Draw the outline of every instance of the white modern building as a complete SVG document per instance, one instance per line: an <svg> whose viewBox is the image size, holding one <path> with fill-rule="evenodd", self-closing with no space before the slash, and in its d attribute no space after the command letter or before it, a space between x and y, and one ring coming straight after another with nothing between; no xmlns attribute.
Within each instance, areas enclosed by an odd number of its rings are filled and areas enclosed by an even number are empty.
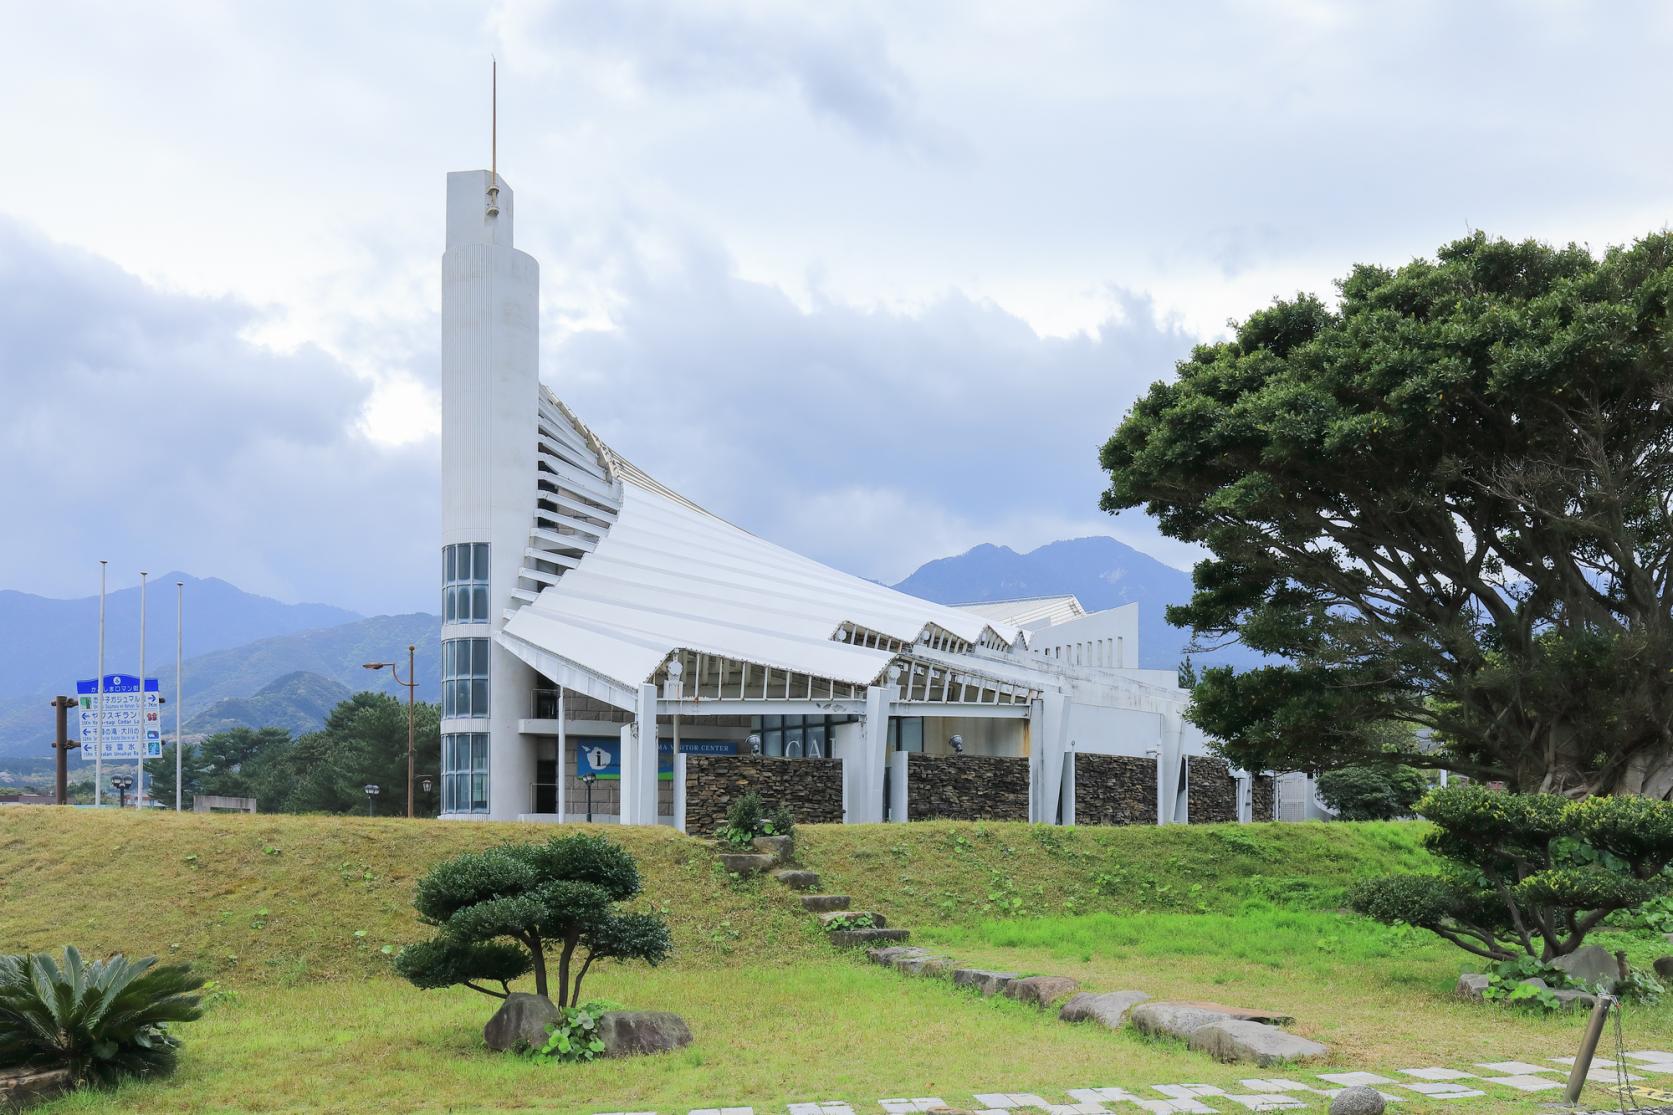
<svg viewBox="0 0 1673 1115"><path fill-rule="evenodd" d="M1139 670L1136 606L1088 614L1072 596L950 607L929 603L821 565L735 527L651 478L602 442L539 379L537 261L513 247L513 191L487 170L447 175L447 243L443 258L443 815L544 820L592 818L710 830L740 785L789 804L800 819L854 822L984 816L1062 823L1155 823L1271 817L1271 782L1226 769L1183 715L1186 699L1172 671Z"/></svg>

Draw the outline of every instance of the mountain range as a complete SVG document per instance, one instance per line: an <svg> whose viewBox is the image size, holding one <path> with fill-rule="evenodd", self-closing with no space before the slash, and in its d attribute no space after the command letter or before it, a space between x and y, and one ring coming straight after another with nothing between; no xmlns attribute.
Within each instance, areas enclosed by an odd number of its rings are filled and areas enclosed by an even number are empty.
<svg viewBox="0 0 1673 1115"><path fill-rule="evenodd" d="M185 581L185 610L184 710L187 736L238 726L280 726L297 733L317 729L332 706L355 691L371 689L406 698L387 669L369 673L363 662L396 660L405 675L407 645L417 645L418 699L438 700L440 616L426 613L366 617L326 604L287 604L240 590L225 581L170 573L156 579L149 599L148 674L157 677L166 701L175 694L173 583ZM1171 670L1184 656L1189 633L1167 625L1164 606L1189 599L1191 577L1109 537L1089 537L1052 543L1025 553L988 543L923 565L893 588L933 601L950 604L1072 593L1091 611L1133 603L1140 604L1140 666ZM18 592L0 592L0 630L15 637L0 641L0 756L31 769L51 761L52 695L73 692L75 679L95 674L98 597L59 601ZM137 671L138 589L125 589L107 596L107 673ZM1252 666L1260 657L1239 647L1193 657L1199 662ZM172 733L172 708L164 708L165 732Z"/></svg>

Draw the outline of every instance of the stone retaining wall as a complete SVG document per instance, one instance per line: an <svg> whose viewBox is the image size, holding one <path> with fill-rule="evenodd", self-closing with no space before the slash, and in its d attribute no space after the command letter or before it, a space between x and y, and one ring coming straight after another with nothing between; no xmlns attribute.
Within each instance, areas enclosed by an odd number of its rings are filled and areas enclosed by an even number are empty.
<svg viewBox="0 0 1673 1115"><path fill-rule="evenodd" d="M1190 823L1236 822L1238 818L1237 783L1230 775L1229 765L1222 759L1200 756L1191 756L1187 758L1188 798L1188 819Z"/></svg>
<svg viewBox="0 0 1673 1115"><path fill-rule="evenodd" d="M1252 820L1256 822L1275 821L1277 817L1276 786L1276 777L1269 775L1256 775L1252 781Z"/></svg>
<svg viewBox="0 0 1673 1115"><path fill-rule="evenodd" d="M911 753L907 760L908 820L998 820L1027 821L1029 813L1029 769L1026 757L964 756L940 756Z"/></svg>
<svg viewBox="0 0 1673 1115"><path fill-rule="evenodd" d="M686 832L701 836L714 835L725 823L726 811L735 799L751 790L759 794L768 807L782 805L789 810L795 822L803 824L839 823L844 820L842 759L788 759L753 756L686 755Z"/></svg>
<svg viewBox="0 0 1673 1115"><path fill-rule="evenodd" d="M1075 824L1155 824L1157 820L1157 764L1154 758L1139 756L1119 756L1079 753L1071 756L1075 766Z"/></svg>

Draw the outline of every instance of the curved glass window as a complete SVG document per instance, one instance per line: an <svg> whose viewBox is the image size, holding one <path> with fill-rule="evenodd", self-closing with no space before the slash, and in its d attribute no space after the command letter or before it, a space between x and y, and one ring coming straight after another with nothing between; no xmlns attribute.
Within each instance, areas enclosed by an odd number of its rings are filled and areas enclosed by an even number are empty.
<svg viewBox="0 0 1673 1115"><path fill-rule="evenodd" d="M442 687L442 718L485 718L489 715L488 702L489 652L490 640L483 638L443 640Z"/></svg>
<svg viewBox="0 0 1673 1115"><path fill-rule="evenodd" d="M442 812L447 813L486 813L488 809L488 774L487 770L488 736L485 732L442 735Z"/></svg>
<svg viewBox="0 0 1673 1115"><path fill-rule="evenodd" d="M489 546L485 543L466 543L444 546L444 590L443 623L488 623Z"/></svg>

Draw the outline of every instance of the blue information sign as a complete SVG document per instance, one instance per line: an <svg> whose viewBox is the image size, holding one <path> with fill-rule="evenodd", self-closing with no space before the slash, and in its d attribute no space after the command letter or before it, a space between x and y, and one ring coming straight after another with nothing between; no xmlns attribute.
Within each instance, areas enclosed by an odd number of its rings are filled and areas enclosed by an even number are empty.
<svg viewBox="0 0 1673 1115"><path fill-rule="evenodd" d="M617 780L621 777L619 737L569 737L567 744L575 748L577 777L592 774L599 780ZM736 755L740 744L729 740L681 740L681 751L686 754L717 755ZM673 744L671 738L658 741L658 778L666 780L672 778L673 760Z"/></svg>
<svg viewBox="0 0 1673 1115"><path fill-rule="evenodd" d="M119 674L106 674L104 681L104 739L100 740L99 683L98 678L78 680L76 684L79 708L79 725L84 756L91 757L100 754L106 759L158 758L162 752L160 695L157 678L146 678L142 690L138 676Z"/></svg>

